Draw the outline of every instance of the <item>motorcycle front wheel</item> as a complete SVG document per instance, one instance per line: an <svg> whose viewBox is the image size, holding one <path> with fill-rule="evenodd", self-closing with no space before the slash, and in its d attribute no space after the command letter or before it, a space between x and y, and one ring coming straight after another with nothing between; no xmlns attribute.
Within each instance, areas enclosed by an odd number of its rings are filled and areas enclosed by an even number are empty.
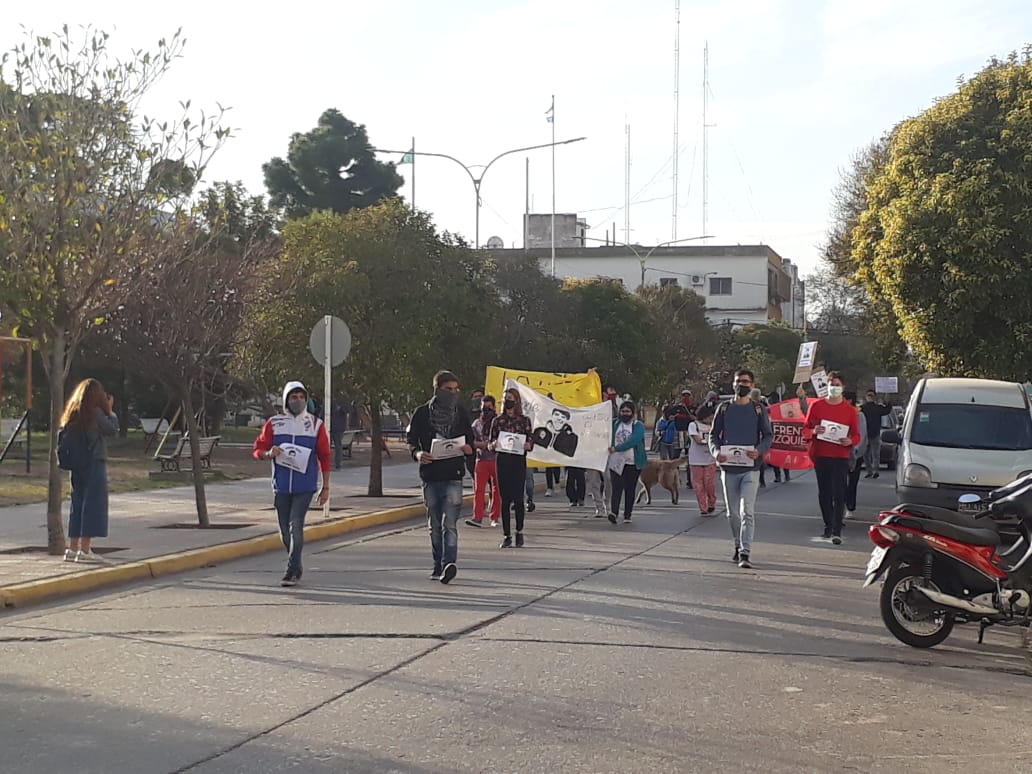
<svg viewBox="0 0 1032 774"><path fill-rule="evenodd" d="M899 641L916 648L934 647L944 641L952 631L955 619L952 614L944 611L928 612L912 605L911 590L916 585L940 591L932 581L925 581L919 568L900 564L890 572L883 585L880 597L881 616L887 628Z"/></svg>

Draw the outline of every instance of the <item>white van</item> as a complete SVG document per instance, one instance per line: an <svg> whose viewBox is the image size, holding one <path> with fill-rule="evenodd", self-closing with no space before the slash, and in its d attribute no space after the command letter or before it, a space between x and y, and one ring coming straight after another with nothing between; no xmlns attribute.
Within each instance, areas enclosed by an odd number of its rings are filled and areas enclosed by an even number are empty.
<svg viewBox="0 0 1032 774"><path fill-rule="evenodd" d="M1019 383L967 378L927 378L919 381L910 398L899 438L899 452L895 486L901 501L957 509L957 497L965 493L984 494L1017 478L1032 473L1032 412L1027 394ZM896 434L887 431L885 439Z"/></svg>

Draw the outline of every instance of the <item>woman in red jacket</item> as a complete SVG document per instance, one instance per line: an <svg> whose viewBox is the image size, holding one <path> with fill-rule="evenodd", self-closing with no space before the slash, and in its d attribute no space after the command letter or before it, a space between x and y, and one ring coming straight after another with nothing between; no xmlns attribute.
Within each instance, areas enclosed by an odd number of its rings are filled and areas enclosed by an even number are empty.
<svg viewBox="0 0 1032 774"><path fill-rule="evenodd" d="M810 454L813 460L818 486L818 495L824 526L823 538L837 545L842 543L842 530L849 473L851 448L860 442L858 415L854 407L843 398L844 386L843 380L838 370L828 373L829 394L827 398L814 401L809 406L805 427L810 436Z"/></svg>

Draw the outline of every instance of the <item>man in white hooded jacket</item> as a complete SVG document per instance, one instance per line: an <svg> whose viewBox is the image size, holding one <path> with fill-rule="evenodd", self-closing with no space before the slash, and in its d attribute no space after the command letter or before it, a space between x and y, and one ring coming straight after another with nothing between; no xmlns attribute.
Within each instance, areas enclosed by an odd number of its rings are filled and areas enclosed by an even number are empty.
<svg viewBox="0 0 1032 774"><path fill-rule="evenodd" d="M304 539L304 521L314 495L318 488L321 473L322 486L318 499L320 506L328 500L331 453L328 436L323 421L307 411L308 393L302 382L292 381L287 383L283 391L283 412L267 420L253 446L253 457L272 461L272 483L281 539L288 554L288 565L280 585L295 586L303 575L301 557Z"/></svg>

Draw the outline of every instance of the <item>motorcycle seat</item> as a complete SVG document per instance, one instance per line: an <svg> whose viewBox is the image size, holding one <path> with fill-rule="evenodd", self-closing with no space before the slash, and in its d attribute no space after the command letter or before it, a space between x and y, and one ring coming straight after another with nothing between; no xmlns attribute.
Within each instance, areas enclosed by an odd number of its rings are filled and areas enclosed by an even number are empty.
<svg viewBox="0 0 1032 774"><path fill-rule="evenodd" d="M896 506L893 510L925 518L948 523L969 529L981 529L980 523L969 514L963 514L956 511L935 506L904 503Z"/></svg>
<svg viewBox="0 0 1032 774"><path fill-rule="evenodd" d="M919 519L915 524L905 525L925 532L976 546L998 546L1002 543L999 534L995 531L987 529L966 528L945 522L928 519Z"/></svg>

